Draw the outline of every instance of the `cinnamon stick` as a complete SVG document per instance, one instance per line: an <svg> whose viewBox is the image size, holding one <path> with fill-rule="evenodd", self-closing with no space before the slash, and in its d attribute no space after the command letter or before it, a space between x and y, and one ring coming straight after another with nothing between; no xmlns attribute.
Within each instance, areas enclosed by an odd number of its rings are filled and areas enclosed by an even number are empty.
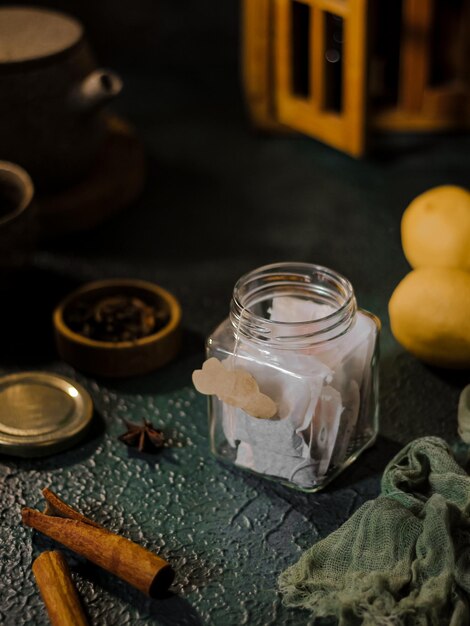
<svg viewBox="0 0 470 626"><path fill-rule="evenodd" d="M51 622L52 626L89 626L84 613L65 558L60 551L45 551L33 563L32 569Z"/></svg>
<svg viewBox="0 0 470 626"><path fill-rule="evenodd" d="M97 523L83 515L60 499L57 495L48 488L43 488L42 493L46 501L46 506L44 512L47 515L55 516L78 520L99 528L101 526Z"/></svg>
<svg viewBox="0 0 470 626"><path fill-rule="evenodd" d="M174 579L174 573L168 562L135 543L117 534L111 532L90 520L62 501L51 490L46 489L42 492L48 503L47 510L52 511L56 514L50 515L27 507L22 510L22 523L39 531L113 574L121 578L147 595L153 596L167 589Z"/></svg>

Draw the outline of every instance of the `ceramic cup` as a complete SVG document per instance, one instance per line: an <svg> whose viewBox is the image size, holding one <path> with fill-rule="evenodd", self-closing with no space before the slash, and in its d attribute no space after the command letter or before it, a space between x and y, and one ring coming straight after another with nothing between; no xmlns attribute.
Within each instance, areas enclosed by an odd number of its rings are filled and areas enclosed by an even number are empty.
<svg viewBox="0 0 470 626"><path fill-rule="evenodd" d="M16 164L5 161L0 161L0 273L8 272L23 265L32 249L35 237L34 199L34 186L30 177L27 172Z"/></svg>

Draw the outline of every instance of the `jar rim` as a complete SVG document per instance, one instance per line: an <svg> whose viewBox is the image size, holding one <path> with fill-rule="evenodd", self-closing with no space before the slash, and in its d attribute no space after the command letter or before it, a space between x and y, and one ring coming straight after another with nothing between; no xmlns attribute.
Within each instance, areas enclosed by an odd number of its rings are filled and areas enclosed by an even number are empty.
<svg viewBox="0 0 470 626"><path fill-rule="evenodd" d="M290 338L291 342L308 340L317 344L319 335L322 342L335 338L347 332L353 321L357 308L354 290L350 281L340 273L321 265L302 262L280 262L262 266L243 275L234 286L231 311L231 321L235 330L243 331L243 325L248 326L245 330L250 331L249 339L257 339L250 334L255 334L263 342L269 341L269 327L281 330L299 331L299 335L277 336L277 340ZM273 320L254 312L248 308L248 303L242 299L255 294L263 289L269 291L269 287L279 287L287 277L293 287L310 287L310 293L335 294L340 301L332 313L313 320L306 320L293 322ZM267 286L250 289L250 284L265 280ZM243 319L245 312L249 313L249 320ZM325 285L321 290L319 286L323 280ZM241 293L243 289L247 290L245 295Z"/></svg>

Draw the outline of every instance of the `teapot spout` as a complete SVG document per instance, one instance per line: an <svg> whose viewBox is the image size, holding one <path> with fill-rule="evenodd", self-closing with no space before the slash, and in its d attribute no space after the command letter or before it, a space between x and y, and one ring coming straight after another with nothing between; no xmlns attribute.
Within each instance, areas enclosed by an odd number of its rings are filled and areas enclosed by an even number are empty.
<svg viewBox="0 0 470 626"><path fill-rule="evenodd" d="M119 94L122 89L122 80L117 74L109 70L97 69L92 72L82 80L72 93L72 104L77 110L81 110L85 112L93 111L103 106Z"/></svg>

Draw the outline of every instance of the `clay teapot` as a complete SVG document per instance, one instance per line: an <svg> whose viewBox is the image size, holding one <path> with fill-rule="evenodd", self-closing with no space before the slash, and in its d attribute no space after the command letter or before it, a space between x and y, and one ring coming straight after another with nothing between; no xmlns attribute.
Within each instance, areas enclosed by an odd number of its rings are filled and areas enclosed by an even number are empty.
<svg viewBox="0 0 470 626"><path fill-rule="evenodd" d="M82 25L75 19L63 14L46 9L8 7L0 9L0 157L19 164L29 172L35 183L44 186L59 187L81 177L92 165L102 145L105 133L105 122L102 115L102 107L120 92L123 83L115 73L97 68L85 38Z"/></svg>

